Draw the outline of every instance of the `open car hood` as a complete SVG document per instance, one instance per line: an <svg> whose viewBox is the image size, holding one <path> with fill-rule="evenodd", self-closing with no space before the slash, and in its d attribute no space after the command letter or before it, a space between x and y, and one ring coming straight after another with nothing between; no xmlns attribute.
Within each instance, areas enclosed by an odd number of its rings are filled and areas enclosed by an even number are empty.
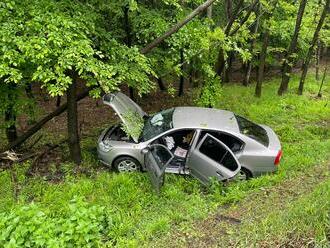
<svg viewBox="0 0 330 248"><path fill-rule="evenodd" d="M103 97L103 103L112 107L128 130L134 130L134 123L131 122L125 114L127 113L131 113L136 114L142 118L148 115L141 109L142 108L138 105L127 96L120 92L116 92L118 93L113 93L105 94ZM136 142L138 142L139 137L138 136L133 134L135 132L131 132L132 139Z"/></svg>

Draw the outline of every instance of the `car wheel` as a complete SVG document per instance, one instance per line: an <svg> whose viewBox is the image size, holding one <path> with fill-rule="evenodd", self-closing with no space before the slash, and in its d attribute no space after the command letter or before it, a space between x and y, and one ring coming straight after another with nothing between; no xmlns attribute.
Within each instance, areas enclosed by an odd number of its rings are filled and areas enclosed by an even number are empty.
<svg viewBox="0 0 330 248"><path fill-rule="evenodd" d="M132 172L139 171L141 167L138 161L135 159L131 157L127 156L122 156L124 157L120 157L115 160L113 165L114 165L115 170L119 172Z"/></svg>
<svg viewBox="0 0 330 248"><path fill-rule="evenodd" d="M240 181L249 180L252 176L250 171L244 168L241 168L241 169L236 176L235 175L236 180Z"/></svg>

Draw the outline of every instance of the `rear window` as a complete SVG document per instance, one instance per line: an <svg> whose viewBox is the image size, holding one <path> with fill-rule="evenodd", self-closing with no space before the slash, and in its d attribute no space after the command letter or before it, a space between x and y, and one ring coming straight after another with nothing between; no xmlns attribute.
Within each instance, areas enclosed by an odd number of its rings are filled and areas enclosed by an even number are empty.
<svg viewBox="0 0 330 248"><path fill-rule="evenodd" d="M267 133L265 129L264 129L260 126L240 116L235 115L235 116L237 120L240 132L241 133L257 141L267 147L268 147L269 143L269 141Z"/></svg>

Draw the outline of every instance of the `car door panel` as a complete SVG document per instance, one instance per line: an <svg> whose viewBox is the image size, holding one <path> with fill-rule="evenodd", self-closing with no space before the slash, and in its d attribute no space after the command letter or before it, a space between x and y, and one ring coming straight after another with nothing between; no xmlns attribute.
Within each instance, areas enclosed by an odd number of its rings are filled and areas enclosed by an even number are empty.
<svg viewBox="0 0 330 248"><path fill-rule="evenodd" d="M145 155L144 162L145 160L145 166L148 172L151 179L151 182L157 192L159 193L162 186L164 184L165 170L167 166L172 160L174 156L173 155L168 149L167 147L161 144L153 144L148 147L148 151Z"/></svg>
<svg viewBox="0 0 330 248"><path fill-rule="evenodd" d="M187 166L189 167L191 174L205 184L208 184L210 180L210 177L215 177L219 180L223 180L228 179L234 177L238 173L241 168L240 164L235 156L231 151L224 143L220 141L210 134L206 134L193 149L187 161ZM207 147L206 142L213 142L214 147ZM210 149L214 149L218 147L218 150L210 151ZM206 155L208 151L210 155Z"/></svg>

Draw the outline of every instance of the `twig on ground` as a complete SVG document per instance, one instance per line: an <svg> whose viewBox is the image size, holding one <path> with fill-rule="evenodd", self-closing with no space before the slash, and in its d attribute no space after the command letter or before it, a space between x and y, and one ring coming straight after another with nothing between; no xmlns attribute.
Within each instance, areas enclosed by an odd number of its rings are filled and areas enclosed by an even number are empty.
<svg viewBox="0 0 330 248"><path fill-rule="evenodd" d="M18 160L19 160L19 155L21 154L18 154L13 151L6 151L0 154L0 160L6 160L10 161L15 162Z"/></svg>
<svg viewBox="0 0 330 248"><path fill-rule="evenodd" d="M42 133L29 147L29 149L31 149L40 141L43 136Z"/></svg>
<svg viewBox="0 0 330 248"><path fill-rule="evenodd" d="M321 94L322 89L326 76L327 68L328 70L327 65L324 70L324 71L321 84L320 85L319 91L318 92L317 97L321 98L322 96L322 92Z"/></svg>

